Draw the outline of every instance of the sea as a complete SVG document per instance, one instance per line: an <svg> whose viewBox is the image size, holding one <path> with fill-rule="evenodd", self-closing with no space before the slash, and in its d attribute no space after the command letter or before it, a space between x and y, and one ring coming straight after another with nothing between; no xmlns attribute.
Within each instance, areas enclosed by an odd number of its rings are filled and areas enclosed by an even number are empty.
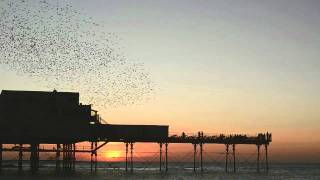
<svg viewBox="0 0 320 180"><path fill-rule="evenodd" d="M97 165L97 171L91 171L91 167L90 162L77 162L76 164L75 171L70 172L56 171L55 162L51 161L41 161L40 164L39 171L35 174L31 174L29 165L27 163L23 163L23 168L20 172L16 163L5 162L7 163L3 165L0 175L0 180L58 180L62 179L81 180L97 180L128 179L134 179L167 180L188 180L199 179L222 180L228 179L241 180L261 179L272 180L301 180L305 179L320 180L320 164L284 163L271 163L269 166L269 172L267 173L264 166L261 167L261 171L258 173L255 165L253 163L249 166L237 166L236 172L233 172L233 166L228 168L229 172L225 172L225 166L221 163L204 164L203 172L200 171L199 163L197 165L194 173L193 163L189 162L173 163L168 165L168 171L166 172L164 166L160 172L159 163L134 162L133 172L130 171L130 165L127 173L125 170L125 162L99 162Z"/></svg>

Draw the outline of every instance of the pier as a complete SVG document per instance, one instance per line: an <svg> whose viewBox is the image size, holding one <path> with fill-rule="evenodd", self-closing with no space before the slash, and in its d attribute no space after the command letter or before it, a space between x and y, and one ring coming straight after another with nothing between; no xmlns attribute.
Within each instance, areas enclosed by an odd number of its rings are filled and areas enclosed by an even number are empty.
<svg viewBox="0 0 320 180"><path fill-rule="evenodd" d="M90 154L91 172L97 171L98 153L99 149L111 142L120 142L125 144L125 171L134 173L134 143L157 143L159 146L159 172L166 172L170 170L168 164L170 161L167 154L170 149L170 144L190 144L193 148L193 171L197 173L196 163L200 163L199 171L204 173L204 158L203 153L206 145L215 144L219 144L225 146L225 172L229 172L231 166L235 174L237 172L236 163L236 149L238 145L253 145L257 147L256 167L256 171L260 173L261 147L264 147L265 170L267 173L269 169L268 154L268 146L272 141L272 137L271 133L260 133L254 136L242 134L228 134L210 135L200 131L195 135L189 135L182 133L179 135L169 135L169 126L165 125L131 125L111 124L105 123L95 110L91 110L91 105L82 105L79 101L79 93L23 91L2 91L0 98L0 170L1 172L3 158L6 152L16 152L18 155L18 169L21 171L23 167L23 153L30 153L30 158L29 162L32 173L36 173L39 168L39 160L42 153L55 153L56 169L59 172L74 172L76 169L76 153L86 153ZM86 149L78 149L76 144L81 142L90 142L90 148ZM54 144L55 148L40 148L40 144ZM6 147L11 144L15 146L10 148ZM230 165L230 155L233 159ZM196 157L199 152L200 158Z"/></svg>
<svg viewBox="0 0 320 180"><path fill-rule="evenodd" d="M111 142L123 142L125 145L125 172L134 172L134 159L133 155L135 143L155 143L159 144L159 171L169 171L168 162L171 162L168 158L169 144L189 144L193 146L193 171L196 172L196 162L200 163L200 172L204 172L203 160L203 153L205 145L216 144L220 144L225 146L225 172L229 172L229 165L236 173L236 145L253 145L257 147L257 172L260 172L260 164L261 154L260 150L261 146L264 147L265 157L265 171L268 172L269 163L268 160L268 147L271 140L271 133L258 134L258 136L236 135L226 135L222 134L218 136L207 136L200 132L199 133L200 136L182 136L172 135L163 141L149 141L136 139L128 141L126 139L109 141L106 139L101 142L99 146L97 141L91 142L91 149L77 149L75 144L57 144L55 149L39 148L39 145L29 144L28 145L20 144L11 148L3 148L5 144L0 144L0 166L2 163L2 158L5 152L15 152L19 154L18 165L18 169L22 170L22 157L23 153L28 152L30 153L30 165L32 172L36 172L39 167L39 153L56 153L56 167L57 171L61 171L68 172L75 171L75 165L76 161L75 157L76 153L86 153L90 154L91 159L90 163L92 172L97 171L97 153L99 149ZM229 164L228 160L230 155L232 156L232 164ZM200 155L200 158L195 157L198 151ZM59 157L62 152L62 159ZM62 162L62 170L60 165ZM230 154L229 150L233 151Z"/></svg>

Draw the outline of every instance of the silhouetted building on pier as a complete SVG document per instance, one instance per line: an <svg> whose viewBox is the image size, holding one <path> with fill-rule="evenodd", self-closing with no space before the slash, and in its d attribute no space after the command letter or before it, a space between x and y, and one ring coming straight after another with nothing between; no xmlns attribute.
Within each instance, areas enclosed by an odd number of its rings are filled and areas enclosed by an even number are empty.
<svg viewBox="0 0 320 180"><path fill-rule="evenodd" d="M43 143L47 143L51 144L83 141L87 140L90 132L89 130L89 126L91 122L97 123L97 118L91 115L91 105L83 105L79 104L79 93L61 92L53 91L55 92L17 91L2 91L0 98L0 141L3 143L27 144L32 142Z"/></svg>
<svg viewBox="0 0 320 180"><path fill-rule="evenodd" d="M74 143L83 141L102 140L121 140L119 139L128 140L143 139L151 141L151 140L164 139L168 137L168 126L136 125L119 125L101 124L98 117L97 111L92 110L91 105L83 105L79 103L79 93L52 91L54 92L28 91L11 91L3 90L0 96L0 142L10 144L27 144L34 143L43 144Z"/></svg>

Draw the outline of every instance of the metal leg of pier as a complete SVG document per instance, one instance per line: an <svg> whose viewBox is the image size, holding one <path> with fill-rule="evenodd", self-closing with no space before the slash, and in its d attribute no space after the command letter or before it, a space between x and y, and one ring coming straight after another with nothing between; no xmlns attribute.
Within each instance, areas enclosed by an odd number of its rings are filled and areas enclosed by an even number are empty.
<svg viewBox="0 0 320 180"><path fill-rule="evenodd" d="M192 144L194 145L194 156L193 163L194 161L193 165L193 169L195 173L196 171L196 151L197 145L196 144Z"/></svg>
<svg viewBox="0 0 320 180"><path fill-rule="evenodd" d="M68 171L69 165L69 144L63 144L63 171L66 171L64 172Z"/></svg>
<svg viewBox="0 0 320 180"><path fill-rule="evenodd" d="M162 170L162 148L163 144L161 143L159 143L160 148L159 157L159 169L161 173Z"/></svg>
<svg viewBox="0 0 320 180"><path fill-rule="evenodd" d="M63 144L63 163L62 161L63 165L63 171L66 171L67 167L67 162L66 164L67 158L67 154L66 149L67 151L67 145L65 144Z"/></svg>
<svg viewBox="0 0 320 180"><path fill-rule="evenodd" d="M200 162L201 174L203 171L203 145L204 144L200 143Z"/></svg>
<svg viewBox="0 0 320 180"><path fill-rule="evenodd" d="M233 155L233 171L236 172L236 161L235 148L235 144L232 145Z"/></svg>
<svg viewBox="0 0 320 180"><path fill-rule="evenodd" d="M64 144L64 156L63 161L64 167L64 171L67 171L69 166L68 162L69 160L69 151L68 153L69 149L69 145L68 144Z"/></svg>
<svg viewBox="0 0 320 180"><path fill-rule="evenodd" d="M94 155L93 148L93 142L91 142L91 153L90 158L91 156L90 163L90 169L92 173L93 170L93 153Z"/></svg>
<svg viewBox="0 0 320 180"><path fill-rule="evenodd" d="M63 144L62 147L62 168L64 171L65 167L65 144Z"/></svg>
<svg viewBox="0 0 320 180"><path fill-rule="evenodd" d="M128 169L128 143L125 143L126 149L126 153L125 157L126 155L125 160L125 164L126 162L125 166L125 170L127 173Z"/></svg>
<svg viewBox="0 0 320 180"><path fill-rule="evenodd" d="M63 163L62 161L63 166L63 170L66 172L71 172L73 170L74 156L75 152L74 154L74 144L63 144L63 151L62 149L63 155Z"/></svg>
<svg viewBox="0 0 320 180"><path fill-rule="evenodd" d="M19 155L18 166L19 170L22 170L22 165L23 151L23 144L20 144L19 149Z"/></svg>
<svg viewBox="0 0 320 180"><path fill-rule="evenodd" d="M30 151L31 149L30 159L31 171L33 174L37 172L39 167L39 144L31 144Z"/></svg>
<svg viewBox="0 0 320 180"><path fill-rule="evenodd" d="M269 171L268 157L268 144L265 144L265 156L266 170L267 174Z"/></svg>
<svg viewBox="0 0 320 180"><path fill-rule="evenodd" d="M165 159L166 169L166 173L168 170L168 143L165 143Z"/></svg>
<svg viewBox="0 0 320 180"><path fill-rule="evenodd" d="M60 170L60 158L61 144L57 144L56 147L56 171L59 172Z"/></svg>
<svg viewBox="0 0 320 180"><path fill-rule="evenodd" d="M131 158L130 156L131 160L130 163L131 169L131 173L133 173L133 142L131 142L130 145L130 152Z"/></svg>
<svg viewBox="0 0 320 180"><path fill-rule="evenodd" d="M2 170L2 157L3 153L2 155L3 151L3 144L0 144L0 173Z"/></svg>
<svg viewBox="0 0 320 180"><path fill-rule="evenodd" d="M76 145L74 142L73 146L72 159L72 171L75 171L76 155Z"/></svg>
<svg viewBox="0 0 320 180"><path fill-rule="evenodd" d="M68 151L67 153L68 149L68 145L67 144L63 144L63 171L66 171L68 168L68 162L67 164L68 160Z"/></svg>
<svg viewBox="0 0 320 180"><path fill-rule="evenodd" d="M225 168L225 172L228 172L228 168L229 154L229 144L226 144L226 155Z"/></svg>
<svg viewBox="0 0 320 180"><path fill-rule="evenodd" d="M260 170L260 145L257 145L257 171L259 174Z"/></svg>
<svg viewBox="0 0 320 180"><path fill-rule="evenodd" d="M68 144L68 170L71 171L72 169L72 144Z"/></svg>
<svg viewBox="0 0 320 180"><path fill-rule="evenodd" d="M67 161L68 165L68 170L70 171L72 168L72 144L68 144L68 155L67 159L68 157L68 163Z"/></svg>
<svg viewBox="0 0 320 180"><path fill-rule="evenodd" d="M97 170L97 150L96 150L94 152L95 157L94 161L95 165L94 163L95 167L95 173ZM96 141L95 144L95 149L98 149L97 148L98 145Z"/></svg>

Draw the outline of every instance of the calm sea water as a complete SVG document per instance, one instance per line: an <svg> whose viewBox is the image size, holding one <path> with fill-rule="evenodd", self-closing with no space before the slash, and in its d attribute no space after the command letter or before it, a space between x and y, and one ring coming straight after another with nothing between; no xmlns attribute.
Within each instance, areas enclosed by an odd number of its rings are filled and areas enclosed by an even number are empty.
<svg viewBox="0 0 320 180"><path fill-rule="evenodd" d="M260 173L257 173L254 164L247 166L243 165L237 168L238 173L224 173L224 164L204 164L204 173L200 173L199 168L195 174L193 171L193 163L175 163L169 164L169 170L167 173L163 172L159 172L159 163L142 163L136 162L134 165L134 173L126 173L124 167L124 163L108 163L100 162L96 173L90 173L90 164L86 162L78 162L76 166L76 171L71 174L55 173L55 164L52 162L41 162L38 174L32 175L27 164L23 167L23 171L19 172L17 169L16 164L5 164L0 176L0 180L13 180L24 179L28 180L39 179L71 179L96 180L119 179L170 179L174 180L193 179L214 179L218 180L227 179L238 179L242 180L253 179L270 179L274 180L279 179L311 179L320 180L320 164L270 164L270 170L268 174L264 172L263 166Z"/></svg>

